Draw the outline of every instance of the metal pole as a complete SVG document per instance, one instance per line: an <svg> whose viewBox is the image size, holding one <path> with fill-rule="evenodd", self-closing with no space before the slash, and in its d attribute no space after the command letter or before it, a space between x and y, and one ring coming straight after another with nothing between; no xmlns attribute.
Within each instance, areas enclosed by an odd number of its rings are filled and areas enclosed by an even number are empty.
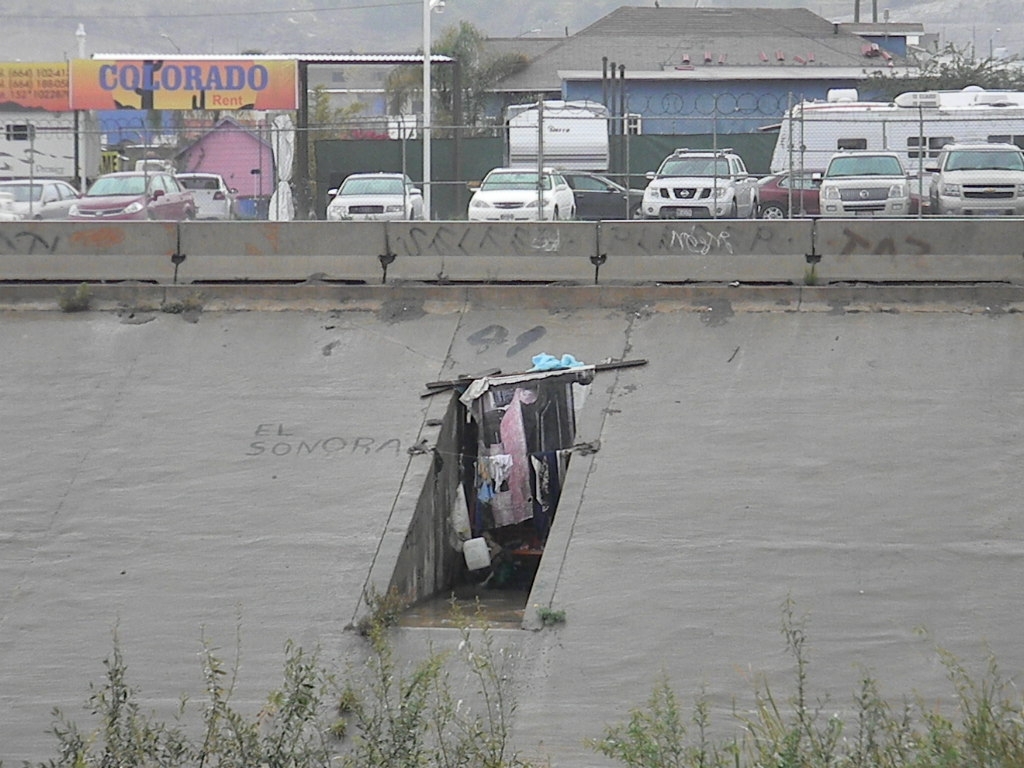
<svg viewBox="0 0 1024 768"><path fill-rule="evenodd" d="M430 131L431 113L431 37L430 28L431 0L423 0L423 140L423 186L424 218L429 221L432 217L431 202L431 135Z"/></svg>
<svg viewBox="0 0 1024 768"><path fill-rule="evenodd" d="M543 138L544 102L543 97L538 100L537 135L537 220L542 221L544 216L543 195L544 161Z"/></svg>

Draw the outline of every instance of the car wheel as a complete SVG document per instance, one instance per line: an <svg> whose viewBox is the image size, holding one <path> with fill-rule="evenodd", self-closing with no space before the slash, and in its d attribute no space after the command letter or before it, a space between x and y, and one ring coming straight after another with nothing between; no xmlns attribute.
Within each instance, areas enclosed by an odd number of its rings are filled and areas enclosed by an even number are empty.
<svg viewBox="0 0 1024 768"><path fill-rule="evenodd" d="M760 213L760 218L762 219L777 220L786 218L786 212L780 205L771 203L761 206Z"/></svg>
<svg viewBox="0 0 1024 768"><path fill-rule="evenodd" d="M734 200L730 208L727 218L734 219L739 218L738 213L738 203Z"/></svg>

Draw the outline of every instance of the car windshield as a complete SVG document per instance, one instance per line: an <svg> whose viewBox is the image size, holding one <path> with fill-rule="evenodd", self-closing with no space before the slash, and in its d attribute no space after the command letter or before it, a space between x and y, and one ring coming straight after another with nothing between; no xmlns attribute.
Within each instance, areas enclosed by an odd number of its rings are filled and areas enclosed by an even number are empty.
<svg viewBox="0 0 1024 768"><path fill-rule="evenodd" d="M479 189L483 190L535 190L537 186L538 173L534 172L499 172L489 174L484 180ZM551 189L551 178L547 175L542 175L542 189Z"/></svg>
<svg viewBox="0 0 1024 768"><path fill-rule="evenodd" d="M338 194L342 196L355 195L403 195L404 186L402 180L397 178L350 178L344 182Z"/></svg>
<svg viewBox="0 0 1024 768"><path fill-rule="evenodd" d="M99 177L85 195L89 197L110 196L135 196L144 194L146 190L146 178L140 174L139 176L125 176L121 177L115 176Z"/></svg>
<svg viewBox="0 0 1024 768"><path fill-rule="evenodd" d="M729 176L729 162L725 158L697 157L682 157L680 158L669 158L663 163L658 175L663 176Z"/></svg>
<svg viewBox="0 0 1024 768"><path fill-rule="evenodd" d="M195 190L218 190L220 187L218 179L206 177L180 177L179 175L178 180L186 189Z"/></svg>
<svg viewBox="0 0 1024 768"><path fill-rule="evenodd" d="M834 158L829 165L826 175L831 178L854 176L903 176L904 172L897 158L890 156L851 156Z"/></svg>
<svg viewBox="0 0 1024 768"><path fill-rule="evenodd" d="M961 170L1024 170L1024 154L1011 151L951 151L946 161L946 170L952 171Z"/></svg>
<svg viewBox="0 0 1024 768"><path fill-rule="evenodd" d="M12 195L14 202L21 203L40 200L42 195L42 188L40 185L22 184L5 184L0 186L0 192L6 192Z"/></svg>

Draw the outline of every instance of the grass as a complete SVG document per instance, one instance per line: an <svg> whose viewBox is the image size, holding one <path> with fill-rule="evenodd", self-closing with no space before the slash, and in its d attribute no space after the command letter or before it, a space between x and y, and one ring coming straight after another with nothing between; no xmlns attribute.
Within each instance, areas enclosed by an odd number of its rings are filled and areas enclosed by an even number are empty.
<svg viewBox="0 0 1024 768"><path fill-rule="evenodd" d="M537 614L539 618L544 626L552 626L558 624L565 623L566 619L566 614L564 610L557 610L546 607L537 607Z"/></svg>
<svg viewBox="0 0 1024 768"><path fill-rule="evenodd" d="M781 696L761 680L754 690L755 707L748 713L733 712L737 736L711 743L706 737L710 710L706 697L699 695L688 723L684 718L676 696L663 674L645 705L632 710L626 723L606 727L603 737L586 741L590 748L630 768L1021 768L1024 764L1024 698L1012 679L1005 677L991 656L981 677L973 677L957 659L942 649L937 652L954 690L955 708L945 714L935 704L907 694L895 705L882 694L878 681L865 671L845 718L836 712L829 693L815 695L809 688L806 620L795 616L793 603L788 599L783 606L782 635L794 663L794 685L787 696Z"/></svg>

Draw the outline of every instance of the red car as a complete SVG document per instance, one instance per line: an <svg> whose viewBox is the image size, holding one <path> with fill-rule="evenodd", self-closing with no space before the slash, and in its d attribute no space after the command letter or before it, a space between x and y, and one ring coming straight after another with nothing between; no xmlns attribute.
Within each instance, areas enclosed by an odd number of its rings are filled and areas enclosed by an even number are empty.
<svg viewBox="0 0 1024 768"><path fill-rule="evenodd" d="M819 189L821 185L821 171L804 170L792 173L785 172L773 175L759 181L759 204L758 217L764 219L781 219L790 218L790 208L794 217L819 215Z"/></svg>
<svg viewBox="0 0 1024 768"><path fill-rule="evenodd" d="M161 220L178 221L195 218L196 207L192 193L184 189L172 174L163 172L119 172L100 176L77 203L69 209L68 216L74 220Z"/></svg>

